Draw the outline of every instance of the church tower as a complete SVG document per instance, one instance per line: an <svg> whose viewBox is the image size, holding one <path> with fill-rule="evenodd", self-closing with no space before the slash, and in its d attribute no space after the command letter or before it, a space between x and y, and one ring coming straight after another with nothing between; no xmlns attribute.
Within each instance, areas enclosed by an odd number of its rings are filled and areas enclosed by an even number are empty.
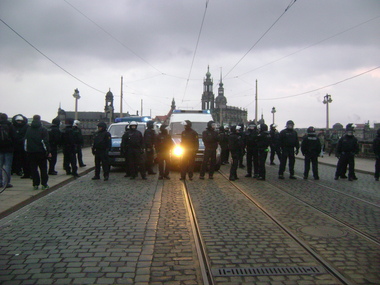
<svg viewBox="0 0 380 285"><path fill-rule="evenodd" d="M104 109L106 117L109 121L109 122L113 122L114 118L114 110L113 101L114 97L112 91L111 93L110 88L106 95L105 100L105 107Z"/></svg>
<svg viewBox="0 0 380 285"><path fill-rule="evenodd" d="M220 81L218 91L218 95L215 100L215 108L218 109L226 108L227 104L227 100L225 96L224 95L224 89L222 79L222 70L220 76Z"/></svg>
<svg viewBox="0 0 380 285"><path fill-rule="evenodd" d="M214 108L214 102L213 85L213 81L211 78L211 74L209 71L209 67L208 65L208 70L206 74L206 78L204 80L203 85L204 85L202 97L202 110L213 110Z"/></svg>
<svg viewBox="0 0 380 285"><path fill-rule="evenodd" d="M175 102L174 97L173 97L171 105L171 110L175 110L176 109L176 105Z"/></svg>

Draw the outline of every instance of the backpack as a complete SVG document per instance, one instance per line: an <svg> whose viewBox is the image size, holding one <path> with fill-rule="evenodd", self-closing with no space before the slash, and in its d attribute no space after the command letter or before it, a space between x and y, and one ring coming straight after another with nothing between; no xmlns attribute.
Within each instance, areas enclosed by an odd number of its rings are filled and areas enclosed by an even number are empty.
<svg viewBox="0 0 380 285"><path fill-rule="evenodd" d="M10 134L10 129L8 125L6 124L0 124L0 147L8 146L12 144L12 140Z"/></svg>

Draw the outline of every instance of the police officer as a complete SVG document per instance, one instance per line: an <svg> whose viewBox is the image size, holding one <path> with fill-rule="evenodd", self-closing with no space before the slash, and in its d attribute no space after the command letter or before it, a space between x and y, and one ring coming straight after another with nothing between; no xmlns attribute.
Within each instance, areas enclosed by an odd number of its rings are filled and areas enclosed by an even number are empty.
<svg viewBox="0 0 380 285"><path fill-rule="evenodd" d="M277 125L275 124L271 124L270 127L271 142L270 149L271 147L270 161L270 165L276 165L274 162L275 155L277 154L278 159L280 162L281 158L280 139L279 133L276 128L277 128Z"/></svg>
<svg viewBox="0 0 380 285"><path fill-rule="evenodd" d="M220 148L221 146L221 165L228 164L229 151L228 146L228 138L229 134L227 130L223 127L225 126L220 126L219 131L219 135L218 133L219 139L218 137Z"/></svg>
<svg viewBox="0 0 380 285"><path fill-rule="evenodd" d="M245 127L243 123L242 123L238 125L240 128L237 128L237 132L240 137L241 135L241 138L240 143L243 150L240 152L239 161L239 168L245 168L245 165L243 164L244 158L245 153L246 155L245 147L246 149L245 140L245 136L244 127Z"/></svg>
<svg viewBox="0 0 380 285"><path fill-rule="evenodd" d="M156 137L155 145L157 153L157 157L159 172L159 180L166 179L170 179L169 175L170 167L170 153L174 146L174 143L170 134L168 133L167 126L163 124L163 125L160 126L160 132Z"/></svg>
<svg viewBox="0 0 380 285"><path fill-rule="evenodd" d="M351 123L346 125L346 132L344 136L339 140L337 147L337 157L339 158L334 180L338 180L340 176L343 176L348 165L349 172L348 177L349 181L357 180L355 173L355 160L354 162L355 155L359 153L359 146L357 138L353 135L354 131L355 125Z"/></svg>
<svg viewBox="0 0 380 285"><path fill-rule="evenodd" d="M61 138L63 150L64 160L64 169L66 170L66 174L68 175L72 175L75 177L79 177L77 170L78 169L76 161L76 143L73 128L74 119L69 118L65 121L66 125L63 133Z"/></svg>
<svg viewBox="0 0 380 285"><path fill-rule="evenodd" d="M205 131L203 131L202 136L202 140L204 144L205 147L203 159L200 172L200 179L204 179L205 173L209 163L209 179L213 179L213 175L215 170L216 160L216 150L218 146L218 133L215 131L216 125L214 121L210 121L207 123L207 127Z"/></svg>
<svg viewBox="0 0 380 285"><path fill-rule="evenodd" d="M184 125L184 130L181 134L181 142L180 146L182 147L183 153L181 163L181 176L180 180L186 180L186 172L190 180L192 180L193 176L194 169L195 159L196 154L199 148L199 142L198 133L191 128L192 124L190 120L186 120L181 124Z"/></svg>
<svg viewBox="0 0 380 285"><path fill-rule="evenodd" d="M378 181L379 181L380 173L380 129L377 130L377 135L373 142L373 150L375 154L376 161L375 166L375 180Z"/></svg>
<svg viewBox="0 0 380 285"><path fill-rule="evenodd" d="M124 152L127 153L127 158L129 165L130 170L131 180L135 179L138 175L138 172L140 172L142 179L146 180L145 164L144 153L144 139L142 134L137 128L137 122L133 121L129 125L129 130L123 135L121 148L122 147Z"/></svg>
<svg viewBox="0 0 380 285"><path fill-rule="evenodd" d="M301 145L301 151L304 156L305 156L304 165L304 174L303 179L308 179L308 175L310 170L310 163L312 164L312 168L313 174L315 180L319 180L318 167L318 156L320 155L322 148L321 143L319 139L316 135L315 127L311 126L307 129L307 134L303 139Z"/></svg>
<svg viewBox="0 0 380 285"><path fill-rule="evenodd" d="M76 154L78 161L79 167L85 167L86 165L85 163L84 165L83 159L82 148L84 144L84 141L81 129L79 126L80 125L80 121L78 120L74 120L73 127L74 136L76 144Z"/></svg>
<svg viewBox="0 0 380 285"><path fill-rule="evenodd" d="M97 124L98 130L95 134L93 143L92 148L92 152L95 157L95 175L91 180L100 180L100 170L101 164L103 169L104 181L107 181L109 178L110 166L108 153L112 146L111 135L107 130L107 126L105 122L101 122Z"/></svg>
<svg viewBox="0 0 380 285"><path fill-rule="evenodd" d="M24 145L25 141L25 135L29 127L27 118L21 114L17 114L12 119L12 123L16 132L15 141L13 145L14 147L13 159L12 168L12 172L20 176L23 175L21 178L30 178L31 173L30 172L30 167Z"/></svg>
<svg viewBox="0 0 380 285"><path fill-rule="evenodd" d="M231 132L229 136L229 147L231 155L232 161L231 168L230 166L230 171L229 180L234 181L238 179L237 175L237 171L239 160L241 156L241 152L243 152L242 146L241 148L243 138L242 137L239 133L240 126L232 126L231 128Z"/></svg>
<svg viewBox="0 0 380 285"><path fill-rule="evenodd" d="M157 174L153 171L154 159L154 147L156 134L154 128L153 130L154 125L154 121L148 121L147 124L147 128L144 133L145 154L146 164L146 170L148 174Z"/></svg>
<svg viewBox="0 0 380 285"><path fill-rule="evenodd" d="M290 119L286 124L286 128L280 132L280 136L281 158L279 170L279 179L284 179L284 173L286 166L287 161L289 157L289 170L290 174L289 179L297 179L294 175L295 155L297 155L299 151L299 147L298 135L294 128L294 122Z"/></svg>
<svg viewBox="0 0 380 285"><path fill-rule="evenodd" d="M55 166L57 161L58 152L58 148L61 144L61 132L59 128L60 126L60 119L55 117L52 121L52 126L51 124L49 131L48 129L49 137L49 141L52 158L49 161L49 169L48 174L51 175L56 175L59 173L55 170Z"/></svg>
<svg viewBox="0 0 380 285"><path fill-rule="evenodd" d="M258 152L257 141L259 133L257 129L257 126L253 123L255 122L251 122L248 124L248 128L244 136L244 140L247 151L246 157L247 169L247 173L244 177L252 177L252 164L253 166L254 173L253 177L255 178L259 177L259 165Z"/></svg>
<svg viewBox="0 0 380 285"><path fill-rule="evenodd" d="M128 146L127 144L128 136L127 132L129 131L129 125L128 123L125 127L125 131L122 137L120 148L121 155L124 157L125 161L125 167L126 175L125 173L124 177L131 177L131 173L129 165L128 154Z"/></svg>
<svg viewBox="0 0 380 285"><path fill-rule="evenodd" d="M258 162L259 174L258 180L265 180L266 178L266 170L265 165L266 161L269 151L269 146L271 142L271 137L270 133L266 124L260 124L258 129L259 133L257 139Z"/></svg>

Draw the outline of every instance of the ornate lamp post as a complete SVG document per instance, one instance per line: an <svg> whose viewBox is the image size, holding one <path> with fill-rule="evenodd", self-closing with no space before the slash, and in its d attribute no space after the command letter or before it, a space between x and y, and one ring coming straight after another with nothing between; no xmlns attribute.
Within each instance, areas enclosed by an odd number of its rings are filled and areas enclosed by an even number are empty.
<svg viewBox="0 0 380 285"><path fill-rule="evenodd" d="M80 99L79 89L78 91L77 87L74 91L73 97L75 98L75 120L78 120L78 99Z"/></svg>
<svg viewBox="0 0 380 285"><path fill-rule="evenodd" d="M332 101L331 95L327 94L324 97L323 104L326 104L326 131L330 130L329 129L329 103L333 102Z"/></svg>
<svg viewBox="0 0 380 285"><path fill-rule="evenodd" d="M272 112L273 118L273 122L272 122L274 125L275 121L275 115L276 111L275 107L272 107L271 114Z"/></svg>

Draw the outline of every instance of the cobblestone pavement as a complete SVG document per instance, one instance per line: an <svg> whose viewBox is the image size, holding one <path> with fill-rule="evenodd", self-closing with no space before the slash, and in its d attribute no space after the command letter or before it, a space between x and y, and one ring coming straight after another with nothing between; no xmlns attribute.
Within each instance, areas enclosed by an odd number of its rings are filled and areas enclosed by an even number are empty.
<svg viewBox="0 0 380 285"><path fill-rule="evenodd" d="M379 240L380 217L379 208L379 186L370 175L358 174L359 180L352 182L346 180L338 181L332 180L328 174L332 172L332 168L320 165L321 179L318 183L302 179L294 180L277 180L278 167L268 167L267 183L250 178L242 178L236 184L248 193L266 209L274 215L279 221L287 226L319 254L346 276L358 284L379 284L380 278L380 249L379 245L359 235L348 228L323 214L315 211L310 207L294 199L289 193L306 202L370 235L375 239ZM374 204L372 205L353 198L357 196ZM302 164L296 168L296 173L302 172ZM242 177L244 171L240 170ZM349 198L346 193L353 196ZM323 187L324 184L330 188ZM224 167L224 171L229 170Z"/></svg>
<svg viewBox="0 0 380 285"><path fill-rule="evenodd" d="M175 189L182 189L169 181L157 182L157 176L150 176L148 181L136 179L132 181L123 177L123 173L112 173L109 182L91 180L92 175L87 175L14 213L0 221L0 284L201 284L197 261L184 205L182 192Z"/></svg>

